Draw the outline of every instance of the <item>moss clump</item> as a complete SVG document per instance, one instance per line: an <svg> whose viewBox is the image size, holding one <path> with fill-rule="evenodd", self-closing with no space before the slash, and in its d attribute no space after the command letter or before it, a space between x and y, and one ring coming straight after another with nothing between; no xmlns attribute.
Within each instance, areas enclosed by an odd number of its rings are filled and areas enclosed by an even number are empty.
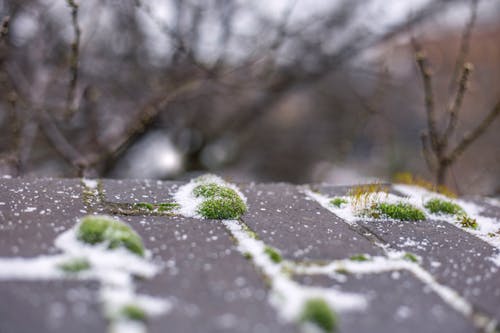
<svg viewBox="0 0 500 333"><path fill-rule="evenodd" d="M331 198L330 202L332 205L338 208L339 208L344 205L347 204L347 200L343 198L339 197L336 197L332 199Z"/></svg>
<svg viewBox="0 0 500 333"><path fill-rule="evenodd" d="M350 260L355 261L363 262L364 261L368 261L369 259L369 257L367 255L363 254L357 254L352 256L351 255Z"/></svg>
<svg viewBox="0 0 500 333"><path fill-rule="evenodd" d="M266 246L264 250L264 251L269 257L272 261L276 263L280 263L282 261L282 257L280 253L275 249L269 246Z"/></svg>
<svg viewBox="0 0 500 333"><path fill-rule="evenodd" d="M179 207L180 206L176 203L175 203L165 202L167 203L162 203L158 204L158 208L157 208L159 212L166 212L171 211Z"/></svg>
<svg viewBox="0 0 500 333"><path fill-rule="evenodd" d="M84 242L92 245L107 242L109 249L114 249L119 247L123 247L136 254L142 256L144 255L144 248L140 236L136 233L129 226L122 222L107 216L103 216L89 215L90 216L83 217L77 231L77 238Z"/></svg>
<svg viewBox="0 0 500 333"><path fill-rule="evenodd" d="M379 203L374 205L368 215L375 218L388 218L396 220L407 221L417 221L425 219L425 214L419 209L407 203L400 202L395 204L387 203Z"/></svg>
<svg viewBox="0 0 500 333"><path fill-rule="evenodd" d="M130 320L137 321L141 321L143 322L147 320L147 315L145 311L140 307L136 305L133 304L125 305L122 309L121 308L120 315Z"/></svg>
<svg viewBox="0 0 500 333"><path fill-rule="evenodd" d="M418 257L414 254L409 252L407 252L402 258L405 260L416 263L420 262L419 261Z"/></svg>
<svg viewBox="0 0 500 333"><path fill-rule="evenodd" d="M311 323L315 325L325 332L334 332L336 327L337 319L335 314L328 304L324 300L320 298L314 298L307 301L304 306L300 319L302 322L306 322Z"/></svg>
<svg viewBox="0 0 500 333"><path fill-rule="evenodd" d="M155 204L143 202L139 203L133 204L133 208L141 210L145 210L153 212L153 211L162 212L168 212L173 210L174 209L179 207L179 205L175 203L170 203L170 202Z"/></svg>
<svg viewBox="0 0 500 333"><path fill-rule="evenodd" d="M246 212L247 208L245 203L235 190L230 188L213 183L203 184L194 187L193 194L197 197L202 197L206 199L198 206L198 212L202 217L213 219L234 219L238 218Z"/></svg>
<svg viewBox="0 0 500 333"><path fill-rule="evenodd" d="M424 207L432 213L437 214L455 215L464 213L463 212L463 210L459 205L452 202L436 198L430 200L425 203Z"/></svg>
<svg viewBox="0 0 500 333"><path fill-rule="evenodd" d="M479 227L477 222L476 219L470 217L464 214L458 217L458 221L462 227L467 228L477 229Z"/></svg>
<svg viewBox="0 0 500 333"><path fill-rule="evenodd" d="M91 266L87 259L83 258L75 258L64 262L57 266L66 273L78 273L82 271L90 269Z"/></svg>

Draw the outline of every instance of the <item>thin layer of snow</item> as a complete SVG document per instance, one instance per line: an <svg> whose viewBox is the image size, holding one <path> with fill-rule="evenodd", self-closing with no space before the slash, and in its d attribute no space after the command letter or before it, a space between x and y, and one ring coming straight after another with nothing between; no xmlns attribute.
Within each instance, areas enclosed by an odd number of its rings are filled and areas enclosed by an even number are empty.
<svg viewBox="0 0 500 333"><path fill-rule="evenodd" d="M356 274L370 274L388 272L401 270L405 270L410 272L439 296L446 303L451 307L466 317L469 317L472 313L472 306L454 290L437 282L432 275L416 263L403 259L405 252L393 251L387 251L387 257L372 257L367 261L339 260L333 261L326 265L312 265L302 266L298 265L293 268L297 274L307 274L311 275L320 274L334 274L339 270L346 270L351 273Z"/></svg>
<svg viewBox="0 0 500 333"><path fill-rule="evenodd" d="M236 239L238 243L238 248L240 252L244 254L249 253L252 257L253 262L271 282L271 292L269 298L270 302L278 312L281 318L287 321L296 321L299 317L307 300L318 297L322 298L334 309L338 311L351 311L355 310L359 311L365 309L368 303L366 298L362 295L353 293L347 293L327 288L303 286L292 280L283 270L287 262L279 263L273 262L265 252L265 244L261 241L251 237L245 230L241 222L233 220L224 220L223 223Z"/></svg>
<svg viewBox="0 0 500 333"><path fill-rule="evenodd" d="M496 236L491 238L489 234L493 233L494 234L500 230L500 220L490 217L482 216L481 213L484 209L480 206L474 203L460 199L452 199L438 193L432 192L420 187L402 184L396 184L392 187L398 191L407 196L409 201L416 206L424 210L424 205L429 199L437 198L455 203L462 207L466 214L477 221L478 227L477 229L462 227L457 221L455 216L453 216L442 214L434 214L426 212L430 219L447 222L479 238L493 246L500 252L500 237ZM496 264L500 266L500 262Z"/></svg>
<svg viewBox="0 0 500 333"><path fill-rule="evenodd" d="M92 189L97 189L98 185L98 181L94 179L89 179L83 178L82 181L85 187Z"/></svg>
<svg viewBox="0 0 500 333"><path fill-rule="evenodd" d="M185 185L179 187L177 191L173 195L175 202L179 204L177 211L180 214L187 217L192 217L202 219L204 218L198 213L198 208L206 198L201 197L196 197L192 191L199 185L204 185L214 183L218 185L230 188L234 190L246 204L247 200L246 198L236 185L227 182L217 176L211 174L207 174L193 179Z"/></svg>
<svg viewBox="0 0 500 333"><path fill-rule="evenodd" d="M119 311L125 306L131 304L137 305L149 316L157 316L169 312L172 305L167 300L139 294L135 290L134 277L150 278L159 272L159 268L147 259L151 255L147 251L144 259L122 248L112 249L107 249L107 244L100 244L92 246L79 241L76 237L78 225L64 232L57 237L54 244L63 253L50 256L44 255L32 258L0 258L0 280L40 280L57 279L96 280L100 282L99 295L106 317L112 318L110 331L117 333L142 333L147 331L144 324L131 321L121 316ZM71 259L86 259L90 264L91 268L76 274L62 272L59 266Z"/></svg>

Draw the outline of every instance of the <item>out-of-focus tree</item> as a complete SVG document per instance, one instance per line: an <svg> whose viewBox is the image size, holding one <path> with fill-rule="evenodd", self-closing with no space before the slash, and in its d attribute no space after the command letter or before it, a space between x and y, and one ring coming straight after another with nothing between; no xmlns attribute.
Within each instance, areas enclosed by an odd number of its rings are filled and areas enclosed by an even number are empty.
<svg viewBox="0 0 500 333"><path fill-rule="evenodd" d="M315 158L336 154L345 154L366 117L374 114L357 90L346 83L353 74L370 76L370 82L377 82L380 71L356 67L353 62L377 46L394 38L463 0L438 0L425 2L409 15L390 20L379 11L380 1L345 0L332 2L314 2L320 9L314 10L304 1L280 1L278 5L259 1L215 0L206 1L184 0L157 1L137 0L89 0L84 2L68 1L18 1L2 2L0 16L3 20L0 55L0 94L2 170L11 174L120 176L129 175L123 170L132 158L141 159L141 152L155 146L161 166L186 171L218 168L222 165L244 163L246 168L261 176L279 180L307 181ZM299 129L293 111L278 112L283 109L289 110L290 98L305 110L297 119L303 124ZM144 138L166 132L168 144L149 144ZM280 131L300 130L291 142L282 145ZM339 98L348 94L360 107L350 109ZM318 154L315 149L319 139L330 147ZM262 120L277 117L279 126L270 127ZM159 171L152 175L161 178L173 175ZM181 158L182 168L173 160ZM260 166L251 165L259 159Z"/></svg>

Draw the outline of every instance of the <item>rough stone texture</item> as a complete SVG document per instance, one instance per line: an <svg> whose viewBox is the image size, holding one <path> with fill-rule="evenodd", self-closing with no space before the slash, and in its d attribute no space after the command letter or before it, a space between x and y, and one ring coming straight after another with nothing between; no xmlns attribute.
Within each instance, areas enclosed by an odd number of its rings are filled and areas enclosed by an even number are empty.
<svg viewBox="0 0 500 333"><path fill-rule="evenodd" d="M293 332L293 328L281 324L277 321L275 311L267 302L267 290L262 278L252 265L236 249L220 221L200 220L171 217L159 217L149 218L145 221L139 217L124 217L145 240L147 245L153 252L156 260L162 261L166 267L164 271L152 279L144 281L140 284L139 291L152 295L164 297L172 301L175 309L168 315L153 319L151 323L151 332L164 332L166 328L171 332Z"/></svg>
<svg viewBox="0 0 500 333"><path fill-rule="evenodd" d="M248 197L249 212L243 216L243 221L259 235L264 242L281 250L284 257L294 260L327 260L340 259L361 253L366 253L376 255L382 252L362 235L356 232L340 219L323 208L317 203L308 198L298 187L286 184L270 184L243 187L243 193Z"/></svg>
<svg viewBox="0 0 500 333"><path fill-rule="evenodd" d="M104 332L105 321L101 314L96 294L97 284L89 282L63 281L0 281L0 332L5 333L52 332L71 333Z"/></svg>
<svg viewBox="0 0 500 333"><path fill-rule="evenodd" d="M489 258L499 251L478 238L448 223L436 221L410 222L374 222L362 221L352 226L305 196L301 188L286 184L240 185L248 199L249 211L242 219L266 244L277 248L287 260L306 262L342 259L360 253L383 255L382 251L373 242L377 240L399 250L413 252L423 257L422 266L441 283L455 289L482 313L500 320L500 275L497 267ZM152 251L154 260L165 267L154 279L135 281L139 292L168 299L175 306L171 312L148 322L149 332L300 332L298 325L280 323L276 311L268 302L268 283L257 269L236 250L236 245L220 221L188 219L177 216L120 216L142 236L146 248ZM365 313L350 312L340 313L339 332L475 332L472 322L458 313L408 272L361 275L349 275L347 281L341 283L326 276L300 276L295 279L306 285L327 287L364 294L370 296L370 306ZM28 257L56 253L53 242L57 235L73 226L79 217L87 213L82 196L83 187L80 180L34 180L0 179L0 257ZM35 332L106 332L106 323L96 297L97 281L0 281L0 333ZM103 180L105 201L124 204L141 202L158 203L172 200L172 194L181 183L131 180L121 181ZM350 188L321 185L314 188L330 196L346 194ZM500 217L500 208L487 200L473 199L485 208L484 215Z"/></svg>
<svg viewBox="0 0 500 333"><path fill-rule="evenodd" d="M329 287L345 291L367 294L370 299L370 309L363 313L351 312L341 313L340 320L340 332L414 332L445 333L474 332L475 328L471 323L444 303L438 296L427 290L425 285L414 277L408 272L398 272L363 275L348 275L346 282L339 282L324 276L300 276L295 279L307 285Z"/></svg>
<svg viewBox="0 0 500 333"><path fill-rule="evenodd" d="M439 282L447 285L455 289L463 296L474 303L483 311L500 320L500 275L499 268L489 259L498 251L487 243L449 223L436 221L404 222L405 223L388 221L378 222L358 222L383 239L394 249L408 251L420 255L423 259L423 267L433 274Z"/></svg>
<svg viewBox="0 0 500 333"><path fill-rule="evenodd" d="M38 180L26 180L22 181L10 179L0 179L0 256L33 256L45 253L54 253L53 241L58 234L74 225L78 217L86 213L81 196L83 188L78 180L67 180L63 179L53 180L44 179Z"/></svg>

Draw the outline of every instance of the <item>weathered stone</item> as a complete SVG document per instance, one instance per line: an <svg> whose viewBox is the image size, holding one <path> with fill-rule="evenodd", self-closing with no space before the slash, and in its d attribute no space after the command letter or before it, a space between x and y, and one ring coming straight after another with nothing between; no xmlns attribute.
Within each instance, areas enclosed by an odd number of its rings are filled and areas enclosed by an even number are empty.
<svg viewBox="0 0 500 333"><path fill-rule="evenodd" d="M353 230L343 221L306 196L298 187L286 184L269 184L248 186L241 188L248 199L249 212L242 217L243 221L256 232L259 237L267 244L279 249L285 258L295 260L329 260L345 258L359 253L378 254L382 252L362 235Z"/></svg>
<svg viewBox="0 0 500 333"><path fill-rule="evenodd" d="M105 332L106 323L101 313L100 304L98 305L97 284L90 282L66 281L0 281L0 332L13 333L39 332L62 333L72 332L76 333L99 332Z"/></svg>
<svg viewBox="0 0 500 333"><path fill-rule="evenodd" d="M474 332L475 328L472 323L442 301L440 297L426 289L425 285L408 272L402 271L395 271L390 273L386 273L363 275L347 275L346 282L339 282L324 276L300 276L296 279L304 284L338 289L345 291L366 294L369 298L369 306L366 311L340 313L339 332L369 333L374 332L426 332L445 333Z"/></svg>

